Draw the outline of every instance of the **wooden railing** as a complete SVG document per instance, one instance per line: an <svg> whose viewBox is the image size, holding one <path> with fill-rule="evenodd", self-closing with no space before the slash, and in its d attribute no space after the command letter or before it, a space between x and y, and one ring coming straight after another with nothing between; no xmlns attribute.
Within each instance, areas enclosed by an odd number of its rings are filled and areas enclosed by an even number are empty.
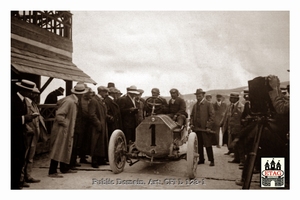
<svg viewBox="0 0 300 200"><path fill-rule="evenodd" d="M40 113L44 118L45 123L47 130L48 133L51 134L51 130L55 119L55 112L57 109L57 105L55 104L39 104L38 106L40 110ZM37 144L36 153L37 154L45 153L50 151L50 138L48 141L44 142L40 142Z"/></svg>
<svg viewBox="0 0 300 200"><path fill-rule="evenodd" d="M71 12L67 11L11 11L11 17L15 17L28 23L36 25L51 32L61 36L69 39L72 40L72 16Z"/></svg>

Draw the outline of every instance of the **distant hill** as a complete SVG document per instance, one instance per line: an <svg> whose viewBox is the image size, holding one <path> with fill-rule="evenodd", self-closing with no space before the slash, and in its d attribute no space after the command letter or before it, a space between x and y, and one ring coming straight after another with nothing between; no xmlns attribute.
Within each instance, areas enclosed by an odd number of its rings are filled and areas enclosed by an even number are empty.
<svg viewBox="0 0 300 200"><path fill-rule="evenodd" d="M224 99L224 102L228 104L230 103L229 100L229 96L231 92L238 92L240 95L240 100L243 104L244 103L243 92L246 89L248 89L248 86L242 86L244 87L240 87L231 89L218 89L210 90L206 91L206 95L208 94L212 95L212 102L215 102L216 100L216 95L219 94L223 95ZM191 115L190 114L192 107L196 101L196 97L194 93L190 94L181 94L181 97L185 100L186 100L187 111L189 115ZM289 81L286 81L281 83L281 88L286 88L287 85L289 85ZM170 99L170 96L161 96L167 100L167 103ZM144 99L146 99L150 96L145 96Z"/></svg>
<svg viewBox="0 0 300 200"><path fill-rule="evenodd" d="M231 92L235 92L239 93L243 98L243 91L246 89L248 89L248 86L242 86L244 87L240 87L231 89L218 89L210 90L206 91L206 95L208 94L212 95L212 101L215 102L216 100L216 95L219 94L223 95L225 99L225 102L229 103L229 96ZM181 94L181 95L185 100L190 101L195 101L196 99L196 97L194 93L190 94ZM281 88L286 88L287 85L289 85L289 81L286 81L281 83ZM169 102L170 96L161 96L164 98ZM149 97L143 97L145 99ZM241 100L243 100L242 98Z"/></svg>
<svg viewBox="0 0 300 200"><path fill-rule="evenodd" d="M212 95L212 100L213 102L216 101L216 95L219 94L223 95L225 99L226 100L224 101L229 103L229 96L231 92L236 92L240 94L242 98L243 94L243 91L246 89L248 89L248 86L242 86L244 87L240 87L231 89L218 89L210 90L206 91L206 95L208 94ZM186 100L195 100L196 98L196 97L193 92L192 94L185 94L181 96ZM286 81L281 83L281 88L286 88L288 84L289 86L289 81Z"/></svg>

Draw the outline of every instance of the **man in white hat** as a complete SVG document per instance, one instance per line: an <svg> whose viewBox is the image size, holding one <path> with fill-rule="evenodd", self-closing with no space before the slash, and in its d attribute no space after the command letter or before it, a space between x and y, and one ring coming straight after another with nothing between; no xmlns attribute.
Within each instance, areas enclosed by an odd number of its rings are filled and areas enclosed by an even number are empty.
<svg viewBox="0 0 300 200"><path fill-rule="evenodd" d="M34 87L35 87L35 83L31 81L26 80L22 80L16 83L16 93L12 93L11 98L11 189L23 189L23 182L20 183L21 173L22 168L24 164L25 153L26 149L24 138L24 134L26 134L26 124L30 122L39 115L28 113L27 107L25 102L25 98L30 96Z"/></svg>
<svg viewBox="0 0 300 200"><path fill-rule="evenodd" d="M122 120L123 127L124 133L126 137L127 143L129 143L129 141L134 142L135 140L135 129L137 126L137 117L138 109L136 105L135 98L136 96L140 94L137 89L137 87L133 85L127 88L127 94L121 97L118 102L120 108Z"/></svg>
<svg viewBox="0 0 300 200"><path fill-rule="evenodd" d="M40 92L37 87L35 87L30 97L25 97L25 101L27 106L27 112L31 114L35 113L39 115L38 116L30 122L26 124L27 130L33 133L34 134L26 137L28 143L28 147L26 151L27 153L25 159L24 168L23 166L21 181L25 181L23 185L23 187L28 187L30 186L26 183L36 183L40 182L40 180L33 178L31 175L32 170L33 166L33 159L35 155L37 144L39 139L40 139L44 142L45 142L49 139L50 134L47 133L47 129L44 120L43 116L40 113L39 109L37 105L37 99L40 93Z"/></svg>
<svg viewBox="0 0 300 200"><path fill-rule="evenodd" d="M73 150L73 143L75 138L73 139L74 135L74 131L77 119L78 105L80 105L79 99L81 99L82 95L89 91L88 90L83 83L77 83L74 88L70 89L72 94L65 97L57 102L58 109L57 109L54 123L52 129L51 133L50 142L51 148L49 156L51 160L48 175L49 173L49 177L56 178L62 178L63 176L58 174L57 171L58 163L60 163L60 171L63 173L73 173L78 171L70 170L71 157Z"/></svg>

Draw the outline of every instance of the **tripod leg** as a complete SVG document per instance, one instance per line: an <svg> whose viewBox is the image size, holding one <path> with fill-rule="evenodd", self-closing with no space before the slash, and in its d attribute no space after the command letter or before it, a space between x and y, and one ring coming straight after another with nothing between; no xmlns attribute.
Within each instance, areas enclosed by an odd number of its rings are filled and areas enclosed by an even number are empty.
<svg viewBox="0 0 300 200"><path fill-rule="evenodd" d="M256 128L257 128L256 135L255 133L254 143L252 149L252 150L248 155L247 159L249 159L248 163L249 163L248 167L247 168L245 180L243 185L242 189L248 189L250 188L250 184L252 179L253 171L257 154L258 149L262 132L264 127L264 124L260 121L259 121Z"/></svg>

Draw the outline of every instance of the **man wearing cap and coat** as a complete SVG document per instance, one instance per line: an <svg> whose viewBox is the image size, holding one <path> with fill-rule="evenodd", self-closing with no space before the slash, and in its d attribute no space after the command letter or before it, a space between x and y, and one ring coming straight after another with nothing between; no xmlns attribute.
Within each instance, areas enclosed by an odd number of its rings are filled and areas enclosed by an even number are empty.
<svg viewBox="0 0 300 200"><path fill-rule="evenodd" d="M127 88L127 94L121 97L118 102L120 109L122 118L123 130L126 137L127 144L129 144L129 141L134 142L135 140L135 129L137 126L137 119L138 109L135 100L135 95L136 97L139 93L136 86L131 86Z"/></svg>
<svg viewBox="0 0 300 200"><path fill-rule="evenodd" d="M60 171L63 173L72 173L77 172L70 169L71 157L73 149L74 135L74 131L76 123L77 117L78 108L80 104L79 100L88 90L83 83L77 83L74 88L70 89L72 94L65 97L61 99L57 102L58 109L56 110L56 114L50 137L50 146L51 148L49 156L51 160L48 175L49 173L49 177L56 178L60 178L64 177L57 173L58 163L60 163Z"/></svg>
<svg viewBox="0 0 300 200"><path fill-rule="evenodd" d="M92 128L91 150L92 164L91 164L93 168L98 168L100 164L101 165L105 165L108 160L108 143L107 120L107 108L104 99L107 95L108 90L105 86L100 86L96 89L98 90L98 94L97 94L91 99L89 104L88 107L88 112L90 117Z"/></svg>
<svg viewBox="0 0 300 200"><path fill-rule="evenodd" d="M245 160L245 156L244 153L240 147L239 149L239 143L237 146L235 142L232 142L239 137L242 128L241 119L242 114L244 109L244 105L240 102L239 101L239 93L233 92L232 92L229 99L231 104L227 107L225 114L220 123L220 125L223 129L223 133L228 133L228 143L227 143L229 151L224 154L228 155L233 152L234 152L234 159L229 163L238 163L242 164Z"/></svg>
<svg viewBox="0 0 300 200"><path fill-rule="evenodd" d="M22 168L24 164L25 152L26 147L25 143L26 125L39 115L33 115L28 113L27 108L25 101L25 97L29 97L32 92L33 88L35 87L35 83L27 80L23 80L16 83L16 92L12 90L11 99L11 189L22 189L23 185L20 181Z"/></svg>
<svg viewBox="0 0 300 200"><path fill-rule="evenodd" d="M198 145L199 159L198 164L204 164L205 158L204 160L204 156L203 145L206 149L207 155L210 162L210 166L214 166L214 157L212 147L212 137L214 137L214 135L211 131L214 121L214 110L212 104L213 103L208 102L204 97L205 92L201 89L197 89L195 94L197 99L197 101L194 105L191 114L190 119L191 117L190 123L191 129L196 133L198 140Z"/></svg>
<svg viewBox="0 0 300 200"><path fill-rule="evenodd" d="M61 87L59 87L59 88L53 91L48 94L45 100L45 104L56 104L58 100L58 98L57 100L58 96L62 96L64 92L64 89Z"/></svg>
<svg viewBox="0 0 300 200"><path fill-rule="evenodd" d="M168 116L175 121L176 121L178 126L181 127L183 126L186 121L187 116L188 118L188 114L186 111L186 104L184 100L180 97L179 96L179 91L176 89L174 88L170 90L171 98L169 101L168 108Z"/></svg>

